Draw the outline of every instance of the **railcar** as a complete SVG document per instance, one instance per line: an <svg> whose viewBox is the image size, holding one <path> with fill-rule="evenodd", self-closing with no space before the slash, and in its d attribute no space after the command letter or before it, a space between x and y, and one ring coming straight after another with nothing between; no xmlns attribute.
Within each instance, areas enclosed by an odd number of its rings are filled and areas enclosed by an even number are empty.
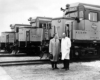
<svg viewBox="0 0 100 80"><path fill-rule="evenodd" d="M0 38L0 49L2 50L3 49L4 50L6 46L6 35L2 34L4 33L2 31Z"/></svg>
<svg viewBox="0 0 100 80"><path fill-rule="evenodd" d="M49 42L50 38L51 21L51 18L43 17L38 17L34 19L32 19L30 20L29 18L30 24L31 25L22 24L18 24L12 25L10 26L12 30L13 31L17 34L15 35L17 43L16 42L19 52L25 52L30 55L40 55L41 51L41 46L42 48L44 44L45 46L44 40L46 43Z"/></svg>
<svg viewBox="0 0 100 80"><path fill-rule="evenodd" d="M29 39L29 30L31 29L31 25L27 24L11 24L10 26L12 31L16 32L15 33L15 39L13 47L12 45L13 49L16 49L18 53L19 52L24 52L28 51L27 47L28 49Z"/></svg>
<svg viewBox="0 0 100 80"><path fill-rule="evenodd" d="M40 53L38 54L42 56L44 53L48 53L48 47L49 41L51 37L51 26L52 18L46 17L37 17L34 19L30 18L29 20L31 25L33 25L31 26L35 28L31 30L34 30L31 32L33 33L29 35L33 36L32 40L34 48L33 48L37 54Z"/></svg>
<svg viewBox="0 0 100 80"><path fill-rule="evenodd" d="M15 38L15 32L3 32L1 33L0 44L0 49L3 50L8 51L6 52L11 52L11 46L13 45Z"/></svg>
<svg viewBox="0 0 100 80"><path fill-rule="evenodd" d="M18 35L19 33L18 40L18 49L21 51L25 52L29 55L39 55L39 50L40 42L42 38L42 34L40 34L44 31L40 28L34 27L20 27L19 30Z"/></svg>

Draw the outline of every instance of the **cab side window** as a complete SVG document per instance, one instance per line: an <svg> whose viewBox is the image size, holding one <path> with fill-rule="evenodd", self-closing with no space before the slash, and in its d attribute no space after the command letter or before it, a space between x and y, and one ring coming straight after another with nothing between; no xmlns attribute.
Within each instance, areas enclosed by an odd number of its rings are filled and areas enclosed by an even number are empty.
<svg viewBox="0 0 100 80"><path fill-rule="evenodd" d="M51 29L51 24L49 22L48 26L49 24L49 29Z"/></svg>
<svg viewBox="0 0 100 80"><path fill-rule="evenodd" d="M39 23L39 28L45 28L46 30L46 23Z"/></svg>
<svg viewBox="0 0 100 80"><path fill-rule="evenodd" d="M43 24L44 29L46 29L46 23Z"/></svg>
<svg viewBox="0 0 100 80"><path fill-rule="evenodd" d="M97 20L98 14L95 12L90 12L88 15L88 19L91 21L99 21Z"/></svg>
<svg viewBox="0 0 100 80"><path fill-rule="evenodd" d="M83 11L80 11L79 14L79 18L82 19L84 18L84 15Z"/></svg>
<svg viewBox="0 0 100 80"><path fill-rule="evenodd" d="M39 28L42 28L42 23L39 23Z"/></svg>

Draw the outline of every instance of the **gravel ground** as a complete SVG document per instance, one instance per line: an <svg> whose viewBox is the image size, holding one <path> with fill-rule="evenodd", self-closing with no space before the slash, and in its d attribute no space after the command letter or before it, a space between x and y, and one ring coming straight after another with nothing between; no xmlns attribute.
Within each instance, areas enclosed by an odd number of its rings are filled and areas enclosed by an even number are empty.
<svg viewBox="0 0 100 80"><path fill-rule="evenodd" d="M7 73L13 80L100 80L100 61L97 61L93 62L85 62L71 63L70 66L70 70L66 71L61 69L56 70L52 70L51 67L52 66L48 64L40 65L29 65L25 66L27 65L19 66L15 66L3 67L3 68ZM58 64L58 67L61 68L64 66L62 64Z"/></svg>

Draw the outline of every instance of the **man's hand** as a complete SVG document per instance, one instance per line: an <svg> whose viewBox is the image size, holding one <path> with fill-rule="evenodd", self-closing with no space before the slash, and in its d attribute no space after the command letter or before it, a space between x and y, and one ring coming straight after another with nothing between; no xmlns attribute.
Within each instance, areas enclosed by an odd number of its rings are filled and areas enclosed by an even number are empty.
<svg viewBox="0 0 100 80"><path fill-rule="evenodd" d="M48 53L51 54L51 52Z"/></svg>

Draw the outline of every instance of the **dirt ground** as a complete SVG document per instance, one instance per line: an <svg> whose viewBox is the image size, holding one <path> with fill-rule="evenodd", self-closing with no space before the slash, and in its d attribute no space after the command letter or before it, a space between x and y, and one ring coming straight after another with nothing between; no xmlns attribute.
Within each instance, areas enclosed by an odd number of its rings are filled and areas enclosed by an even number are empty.
<svg viewBox="0 0 100 80"><path fill-rule="evenodd" d="M36 65L31 65L15 66L3 67L3 68L7 73L13 80L100 80L100 61L95 61L91 62L85 62L71 63L70 66L70 70L66 71L60 68L64 67L63 66L62 64L58 64L59 69L57 70L53 70L52 71L51 66L50 64Z"/></svg>

